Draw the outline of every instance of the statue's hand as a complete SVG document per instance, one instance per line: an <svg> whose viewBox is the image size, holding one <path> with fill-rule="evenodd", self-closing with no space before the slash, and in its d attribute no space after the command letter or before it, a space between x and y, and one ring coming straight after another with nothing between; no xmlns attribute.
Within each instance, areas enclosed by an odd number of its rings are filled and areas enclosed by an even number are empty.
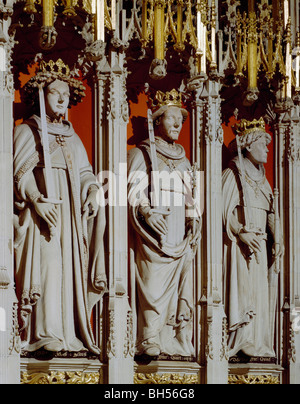
<svg viewBox="0 0 300 404"><path fill-rule="evenodd" d="M95 283L95 287L96 287L98 291L103 292L105 292L107 288L107 285L105 281L101 280L97 281L96 279Z"/></svg>
<svg viewBox="0 0 300 404"><path fill-rule="evenodd" d="M95 191L90 192L83 206L83 213L84 213L90 209L91 213L88 217L88 219L91 219L96 217L98 213L99 207L97 200L97 191L93 190Z"/></svg>
<svg viewBox="0 0 300 404"><path fill-rule="evenodd" d="M146 223L157 233L161 236L166 236L168 232L167 223L163 216L163 215L155 213L145 217Z"/></svg>
<svg viewBox="0 0 300 404"><path fill-rule="evenodd" d="M38 200L33 202L33 205L37 214L43 219L45 220L49 227L49 228L54 227L56 227L57 223L58 216L57 205L54 204L49 202L41 202Z"/></svg>
<svg viewBox="0 0 300 404"><path fill-rule="evenodd" d="M241 232L239 235L240 240L250 248L254 253L258 264L259 264L259 254L262 250L261 249L261 241L259 237L254 233L250 232Z"/></svg>
<svg viewBox="0 0 300 404"><path fill-rule="evenodd" d="M202 219L200 218L198 218L194 221L193 219L189 219L187 222L186 226L187 230L187 234L190 235L190 233L193 237L191 243L192 244L198 243L197 242L201 235L202 225Z"/></svg>
<svg viewBox="0 0 300 404"><path fill-rule="evenodd" d="M278 244L274 243L272 250L273 257L276 259L276 258L280 258L284 255L285 251L284 244L283 246L283 241L282 241L279 243Z"/></svg>
<svg viewBox="0 0 300 404"><path fill-rule="evenodd" d="M259 238L255 233L248 232L246 233L240 233L239 236L240 240L254 250L254 251L261 252L261 248L260 243L261 242Z"/></svg>

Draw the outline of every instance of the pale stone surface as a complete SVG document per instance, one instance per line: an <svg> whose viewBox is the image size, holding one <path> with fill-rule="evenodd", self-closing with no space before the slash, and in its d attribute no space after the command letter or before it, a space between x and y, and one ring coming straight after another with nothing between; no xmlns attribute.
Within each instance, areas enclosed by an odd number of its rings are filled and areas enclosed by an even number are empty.
<svg viewBox="0 0 300 404"><path fill-rule="evenodd" d="M222 224L218 217L222 215L222 199L219 193L222 139L218 135L221 106L221 87L209 71L209 80L198 90L201 98L192 93L194 117L192 124L192 157L205 172L205 192L206 204L203 236L196 262L194 292L199 305L194 316L197 359L203 366L201 383L227 381L226 324L223 313L223 302L220 296L223 284L222 277ZM280 203L282 227L285 231L286 253L280 277L280 289L276 328L276 352L280 363L284 363L285 369L263 365L254 367L240 364L229 367L232 374L259 376L285 374L284 383L293 383L299 381L299 330L293 328L298 325L299 309L299 250L299 138L299 106L295 106L297 113L286 107L279 113L271 106L271 112L275 117L272 123L283 127L278 132L278 143L274 153L274 172L279 173ZM95 154L97 172L104 168L113 172L115 166L126 161L126 124L122 107L126 108L126 65L124 59L130 59L133 55L125 50L132 37L138 39L141 31L139 2L133 2L130 17L128 11L122 9L122 2L117 2L117 15L122 15L121 29L114 31L109 51L101 42L102 71L86 66L86 73L93 75L95 82L103 80L104 85L95 89L95 115L98 119L94 126L95 144L103 142ZM127 300L132 304L135 294L128 293L127 252L127 211L118 207L109 207L108 214L107 250L110 291L108 310L104 309L104 320L111 324L104 324L107 333L100 331L104 345L108 345L109 382L132 382L133 355L131 351L131 331L130 306ZM0 307L5 307L7 323L6 332L0 332L1 357L0 364L0 382L19 381L18 362L11 354L11 337L17 338L17 330L12 330L11 324L15 315L11 309L14 301L12 251L12 175L10 171L12 155L11 147L13 118L10 110L13 100L13 93L5 100L0 90L0 161L6 161L0 171L1 187L4 191L0 204L0 211L7 220L0 222L1 237L0 242L6 269L0 271L1 282L5 285L10 282L9 289L0 289ZM231 26L222 31L219 25L219 14L216 19L219 43L219 71L221 75L236 64L234 27L236 23L237 3L228 0L224 3ZM186 368L180 363L154 361L139 372L145 374L149 371L157 374L178 372L186 373ZM84 369L76 360L63 358L61 364L54 360L46 364L53 371ZM290 7L292 23L292 41L294 45L299 17L298 0L290 0ZM0 30L9 24L9 19L0 21ZM44 363L36 362L36 371L43 370ZM0 9L6 4L13 4L15 0L3 0ZM198 81L196 65L194 71L189 73L196 76L193 84ZM223 101L230 107L231 95ZM8 82L13 92L13 77ZM100 164L103 160L108 162L104 167ZM3 59L9 61L9 53ZM0 69L8 70L3 64ZM229 88L229 92L234 92L234 88ZM172 80L171 72L167 75ZM84 57L89 56L85 51Z"/></svg>
<svg viewBox="0 0 300 404"><path fill-rule="evenodd" d="M199 217L198 217L196 234L193 234L192 219L187 217L187 203L183 183L184 174L191 171L191 165L186 157L183 147L173 142L178 139L183 122L182 111L176 107L168 107L164 113L159 119L156 135L156 147L159 173L173 174L174 184L163 185L158 188L162 199L160 209L152 209L150 199L146 194L148 186L147 179L151 172L150 142L146 141L130 152L128 157L129 189L129 198L131 222L135 231L134 240L134 247L137 290L137 353L152 356L157 356L161 353L176 355L190 356L194 354L194 348L192 343L194 302L193 297L193 265L194 251L192 245L194 236L199 237ZM137 186L140 174L144 173L145 184ZM138 188L146 193L139 196Z"/></svg>
<svg viewBox="0 0 300 404"><path fill-rule="evenodd" d="M223 172L223 216L226 233L224 241L224 270L225 310L228 317L229 327L229 355L232 356L241 351L245 354L252 357L274 357L274 330L276 298L273 291L274 285L273 276L277 281L274 258L269 258L275 236L274 198L272 190L267 180L263 166L267 161L267 146L270 142L268 135L263 132L248 133L249 142L242 148L244 152L241 160L237 157L232 160L228 169ZM241 180L243 169L245 174L245 183Z"/></svg>
<svg viewBox="0 0 300 404"><path fill-rule="evenodd" d="M25 351L34 351L41 348L51 351L75 351L88 350L98 354L100 350L95 344L90 322L92 309L105 290L106 280L104 264L103 236L105 225L104 211L95 203L98 186L82 142L68 121L52 121L64 114L70 100L66 83L57 80L51 84L51 89L46 96L46 113L52 120L47 125L55 190L56 196L62 203L56 204L46 199L45 168L41 151L41 118L35 115L23 124L16 128L14 136L14 161L15 193L16 206L20 213L15 218L15 237L16 279L22 322L22 346Z"/></svg>
<svg viewBox="0 0 300 404"><path fill-rule="evenodd" d="M9 34L13 1L10 0L0 3L0 16L1 57L2 58L0 72L0 163L0 190L1 194L0 209L0 309L1 313L0 338L0 384L18 384L20 379L20 343L18 335L17 316L17 301L14 288L13 275L13 205L12 144L13 122L13 103L14 97L13 76L10 61L11 53L14 45L14 41ZM7 14L5 19L2 17L4 9Z"/></svg>

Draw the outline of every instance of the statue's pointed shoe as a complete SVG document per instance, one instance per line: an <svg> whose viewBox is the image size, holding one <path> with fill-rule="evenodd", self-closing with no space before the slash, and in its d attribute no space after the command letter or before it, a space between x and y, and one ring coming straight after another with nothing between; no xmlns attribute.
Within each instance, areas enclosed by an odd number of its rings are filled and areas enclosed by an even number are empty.
<svg viewBox="0 0 300 404"><path fill-rule="evenodd" d="M158 345L154 344L153 345L151 344L144 350L144 354L149 356L152 357L156 357L160 355L161 351Z"/></svg>
<svg viewBox="0 0 300 404"><path fill-rule="evenodd" d="M51 352L59 352L63 350L64 348L62 343L58 341L54 341L49 343L44 346L44 349Z"/></svg>

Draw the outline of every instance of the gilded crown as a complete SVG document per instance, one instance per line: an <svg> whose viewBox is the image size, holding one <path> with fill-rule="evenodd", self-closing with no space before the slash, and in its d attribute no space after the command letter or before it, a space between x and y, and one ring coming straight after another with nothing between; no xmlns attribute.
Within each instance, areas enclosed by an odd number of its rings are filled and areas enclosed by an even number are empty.
<svg viewBox="0 0 300 404"><path fill-rule="evenodd" d="M33 105L37 104L38 100L38 88L47 86L56 80L60 80L66 82L70 89L70 105L77 105L85 96L85 88L81 81L76 79L74 76L74 72L71 71L68 65L65 64L62 59L58 59L55 63L52 59L48 63L42 59L39 64L39 68L35 76L32 77L25 85L23 91L23 98L24 102Z"/></svg>
<svg viewBox="0 0 300 404"><path fill-rule="evenodd" d="M150 99L149 105L153 112L165 106L175 106L181 108L182 108L182 97L180 92L179 92L175 89L165 93L161 91L157 91L156 95L155 95L154 99Z"/></svg>
<svg viewBox="0 0 300 404"><path fill-rule="evenodd" d="M63 59L59 59L55 62L51 60L47 63L46 62L42 60L40 63L40 72L45 73L54 73L58 75L62 75L69 76L70 74L70 70L69 66L65 64L62 60Z"/></svg>
<svg viewBox="0 0 300 404"><path fill-rule="evenodd" d="M263 118L258 119L260 120L247 121L246 119L242 119L240 123L236 124L233 128L236 135L237 136L243 137L252 132L261 131L265 132L265 122Z"/></svg>

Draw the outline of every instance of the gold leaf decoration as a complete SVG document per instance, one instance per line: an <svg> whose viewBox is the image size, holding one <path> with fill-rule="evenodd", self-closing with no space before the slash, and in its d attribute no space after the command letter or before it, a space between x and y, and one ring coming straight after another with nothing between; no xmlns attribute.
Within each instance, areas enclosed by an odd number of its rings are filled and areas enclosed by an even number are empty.
<svg viewBox="0 0 300 404"><path fill-rule="evenodd" d="M175 374L164 373L166 374L150 373L146 374L142 373L136 373L134 376L134 384L172 384L198 384L199 382L198 375L194 374L180 374L174 373Z"/></svg>

